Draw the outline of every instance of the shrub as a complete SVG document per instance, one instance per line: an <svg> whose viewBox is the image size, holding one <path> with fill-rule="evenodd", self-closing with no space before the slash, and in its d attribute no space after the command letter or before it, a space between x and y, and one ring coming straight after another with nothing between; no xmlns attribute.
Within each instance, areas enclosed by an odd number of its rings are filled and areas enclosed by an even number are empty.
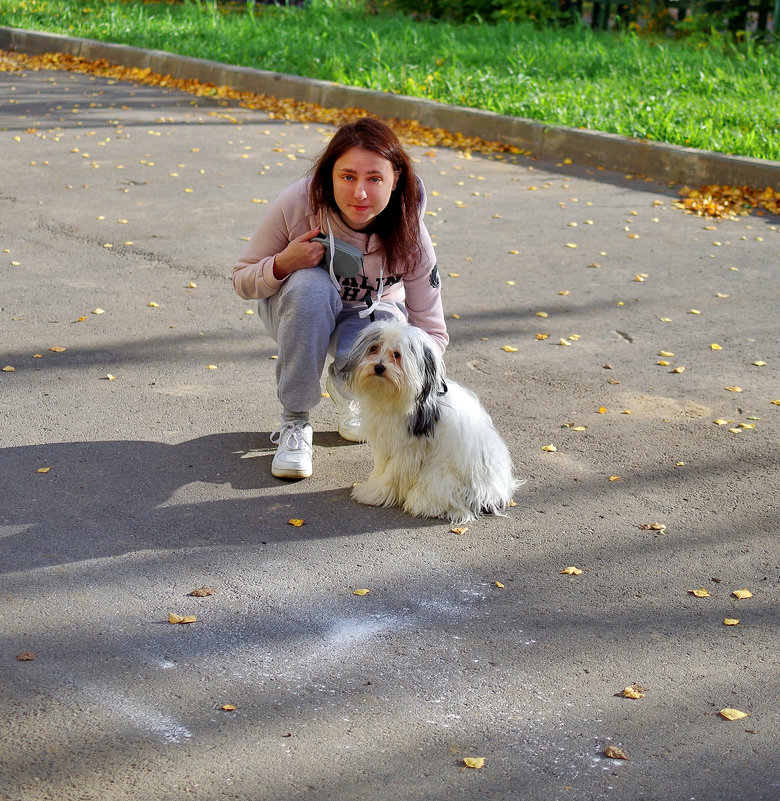
<svg viewBox="0 0 780 801"><path fill-rule="evenodd" d="M515 21L529 20L539 23L558 21L559 16L557 0L390 0L388 6L396 10L419 17L425 17L460 22L478 21L495 22L502 20Z"/></svg>

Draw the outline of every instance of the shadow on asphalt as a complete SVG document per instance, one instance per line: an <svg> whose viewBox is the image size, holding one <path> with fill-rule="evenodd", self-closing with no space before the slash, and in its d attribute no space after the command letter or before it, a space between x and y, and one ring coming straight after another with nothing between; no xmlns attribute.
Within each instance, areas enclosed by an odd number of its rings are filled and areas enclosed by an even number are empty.
<svg viewBox="0 0 780 801"><path fill-rule="evenodd" d="M0 497L4 498L0 524L16 530L0 540L0 572L25 570L146 550L239 545L280 539L280 529L286 542L320 537L358 535L400 525L406 529L430 524L407 516L398 510L360 507L360 514L348 515L348 531L343 524L345 508L352 506L348 486L318 492L296 492L293 502L283 491L293 483L277 479L269 474L273 450L266 432L212 434L174 445L145 441L117 441L57 443L1 449ZM205 490L202 485L229 485L235 491L271 490L262 497L215 499L191 503L175 499L189 485L198 484L197 496L219 494L219 489ZM317 447L335 448L350 447L334 432L318 432L314 438ZM316 526L297 528L285 524L292 517L318 521Z"/></svg>
<svg viewBox="0 0 780 801"><path fill-rule="evenodd" d="M263 544L368 534L399 528L408 530L429 527L434 521L410 517L397 508L381 509L356 505L349 497L350 486L307 492L304 483L279 480L269 474L273 450L266 432L212 434L176 444L147 441L110 441L43 444L0 449L0 495L3 499L0 524L10 530L0 541L0 572L13 572L149 550ZM685 499L687 486L694 495L698 488L737 471L744 482L776 467L771 460L734 456L730 462L702 461L684 474L652 465L631 469L632 492L669 491ZM524 520L529 512L552 515L578 503L578 498L603 499L604 509L615 502L612 487L606 487L600 475L555 488L532 481L519 491L511 516ZM715 525L690 537L699 548L731 542L731 530ZM748 529L756 538L775 530L771 510L754 510ZM355 447L331 432L317 432L314 445L326 448ZM220 498L219 485L254 494L244 499ZM642 545L645 552L665 549L667 540L657 536ZM317 522L298 528L286 524L292 517ZM284 491L294 483L300 486L292 497ZM198 502L187 502L189 484Z"/></svg>

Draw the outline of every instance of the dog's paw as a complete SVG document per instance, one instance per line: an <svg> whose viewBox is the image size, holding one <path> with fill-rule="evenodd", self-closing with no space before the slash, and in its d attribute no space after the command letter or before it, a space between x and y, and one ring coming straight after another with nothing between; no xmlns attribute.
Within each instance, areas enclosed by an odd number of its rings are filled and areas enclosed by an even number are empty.
<svg viewBox="0 0 780 801"><path fill-rule="evenodd" d="M368 481L354 487L352 491L352 497L360 503L373 506L389 506L396 505L397 501L397 497L393 488L382 482L372 481Z"/></svg>

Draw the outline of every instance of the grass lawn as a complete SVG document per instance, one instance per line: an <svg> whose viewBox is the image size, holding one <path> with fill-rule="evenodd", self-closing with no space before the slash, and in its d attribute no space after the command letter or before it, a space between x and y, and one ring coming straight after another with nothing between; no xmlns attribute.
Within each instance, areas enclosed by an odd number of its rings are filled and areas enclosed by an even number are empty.
<svg viewBox="0 0 780 801"><path fill-rule="evenodd" d="M244 5L218 6L210 2L143 2L135 0L0 0L0 24L127 44L441 101L545 122L592 129L733 154L780 160L780 47L733 42L716 35L684 41L596 31L584 26L538 30L529 24L463 25L409 20L399 15L371 15L350 4L313 0L304 8L255 5L252 13Z"/></svg>

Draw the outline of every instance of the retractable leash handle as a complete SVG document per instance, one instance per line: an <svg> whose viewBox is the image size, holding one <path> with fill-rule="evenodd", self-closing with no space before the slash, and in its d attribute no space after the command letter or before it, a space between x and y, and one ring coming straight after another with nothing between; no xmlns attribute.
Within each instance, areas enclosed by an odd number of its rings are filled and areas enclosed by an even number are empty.
<svg viewBox="0 0 780 801"><path fill-rule="evenodd" d="M328 265L332 280L336 283L337 277L353 277L359 274L363 267L363 253L361 249L349 243L334 237L329 221L329 217L326 216L327 234L319 234L313 237L310 241L316 242L322 245L327 252Z"/></svg>

